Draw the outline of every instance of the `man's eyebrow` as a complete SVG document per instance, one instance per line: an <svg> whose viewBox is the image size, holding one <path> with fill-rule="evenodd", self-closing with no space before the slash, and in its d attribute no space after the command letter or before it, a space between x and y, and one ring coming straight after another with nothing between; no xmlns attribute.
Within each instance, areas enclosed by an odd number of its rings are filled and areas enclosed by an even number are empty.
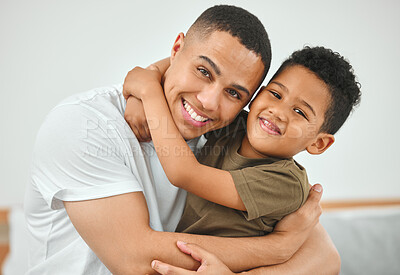
<svg viewBox="0 0 400 275"><path fill-rule="evenodd" d="M250 97L250 94L249 90L242 86L238 84L234 84L231 86L246 93L248 97L249 95Z"/></svg>
<svg viewBox="0 0 400 275"><path fill-rule="evenodd" d="M221 74L221 71L217 65L209 58L206 56L199 56L199 58L204 60L208 63L210 64L210 65L218 76L222 75ZM241 91L242 91L248 95L246 96L250 96L250 94L249 90L242 86L238 84L232 84L232 87Z"/></svg>
<svg viewBox="0 0 400 275"><path fill-rule="evenodd" d="M314 115L315 117L316 115L316 114L312 106L305 101L306 100L301 100L301 103L311 110L311 111ZM288 88L284 85L280 83L275 81L271 81L270 83L273 83L277 85L282 88L285 92L289 93L289 92Z"/></svg>
<svg viewBox="0 0 400 275"><path fill-rule="evenodd" d="M199 58L204 60L210 64L210 65L218 76L222 75L221 74L221 71L217 65L209 58L206 56L199 56Z"/></svg>

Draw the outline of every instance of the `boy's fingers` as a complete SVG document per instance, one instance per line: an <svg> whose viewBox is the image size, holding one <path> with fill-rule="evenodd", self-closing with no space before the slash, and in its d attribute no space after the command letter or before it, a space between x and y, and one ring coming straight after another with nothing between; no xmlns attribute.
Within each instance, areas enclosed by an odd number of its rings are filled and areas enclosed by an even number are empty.
<svg viewBox="0 0 400 275"><path fill-rule="evenodd" d="M152 268L159 273L163 275L165 274L172 275L180 275L189 274L193 274L196 272L193 272L180 268L167 264L157 260L153 260L151 264Z"/></svg>
<svg viewBox="0 0 400 275"><path fill-rule="evenodd" d="M159 66L157 66L153 64L149 65L146 69L147 69L155 71L160 71L158 67Z"/></svg>
<svg viewBox="0 0 400 275"><path fill-rule="evenodd" d="M137 129L139 133L139 137L138 135L137 137L140 142L145 142L149 140L150 138L150 136L146 130L147 129L143 126L137 126Z"/></svg>
<svg viewBox="0 0 400 275"><path fill-rule="evenodd" d="M213 259L213 255L202 248L195 244L189 244L179 241L177 243L178 248L184 253L191 255L193 259L197 260L195 261L203 262L204 259L207 258L209 262L212 257Z"/></svg>
<svg viewBox="0 0 400 275"><path fill-rule="evenodd" d="M149 129L148 126L147 121L143 126L143 127L146 137L147 141L146 139L147 143L149 141L151 141L151 134Z"/></svg>

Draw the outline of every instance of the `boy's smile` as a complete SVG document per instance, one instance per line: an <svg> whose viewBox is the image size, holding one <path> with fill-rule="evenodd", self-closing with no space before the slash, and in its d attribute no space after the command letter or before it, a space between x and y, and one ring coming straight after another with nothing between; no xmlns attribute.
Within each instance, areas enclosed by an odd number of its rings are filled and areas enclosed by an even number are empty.
<svg viewBox="0 0 400 275"><path fill-rule="evenodd" d="M324 121L324 117L330 101L330 96L327 85L314 74L306 68L298 65L294 65L287 68L274 78L256 97L250 105L250 110L247 121L247 134L243 141L239 153L247 157L256 158L269 156L272 157L289 158L306 149L314 143L318 143L320 138L328 134L319 132L319 130Z"/></svg>
<svg viewBox="0 0 400 275"><path fill-rule="evenodd" d="M275 135L281 135L281 131L278 126L269 120L262 117L259 117L259 121L261 129L265 130L268 134Z"/></svg>

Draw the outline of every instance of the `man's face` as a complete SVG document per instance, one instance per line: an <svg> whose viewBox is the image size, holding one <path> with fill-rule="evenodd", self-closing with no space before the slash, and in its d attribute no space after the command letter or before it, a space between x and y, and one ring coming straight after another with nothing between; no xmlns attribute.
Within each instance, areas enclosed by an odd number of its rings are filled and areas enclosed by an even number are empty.
<svg viewBox="0 0 400 275"><path fill-rule="evenodd" d="M261 58L241 44L238 39L225 32L214 32L206 38L201 40L194 38L185 44L183 34L180 34L172 50L170 67L165 74L164 87L165 95L175 122L180 132L185 139L192 139L212 130L218 129L231 123L239 112L250 100L260 82L264 68Z"/></svg>

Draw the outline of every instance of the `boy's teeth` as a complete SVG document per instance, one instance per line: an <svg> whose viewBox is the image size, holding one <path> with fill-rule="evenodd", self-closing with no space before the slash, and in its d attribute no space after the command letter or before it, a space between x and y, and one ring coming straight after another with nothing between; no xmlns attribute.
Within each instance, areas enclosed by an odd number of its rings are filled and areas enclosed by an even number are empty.
<svg viewBox="0 0 400 275"><path fill-rule="evenodd" d="M185 100L183 102L184 107L189 114L194 120L204 122L208 120L208 118L203 117L197 114Z"/></svg>
<svg viewBox="0 0 400 275"><path fill-rule="evenodd" d="M275 125L271 124L269 121L265 120L263 120L264 125L271 129L272 130L278 133L279 134L281 134L279 129L277 129Z"/></svg>

